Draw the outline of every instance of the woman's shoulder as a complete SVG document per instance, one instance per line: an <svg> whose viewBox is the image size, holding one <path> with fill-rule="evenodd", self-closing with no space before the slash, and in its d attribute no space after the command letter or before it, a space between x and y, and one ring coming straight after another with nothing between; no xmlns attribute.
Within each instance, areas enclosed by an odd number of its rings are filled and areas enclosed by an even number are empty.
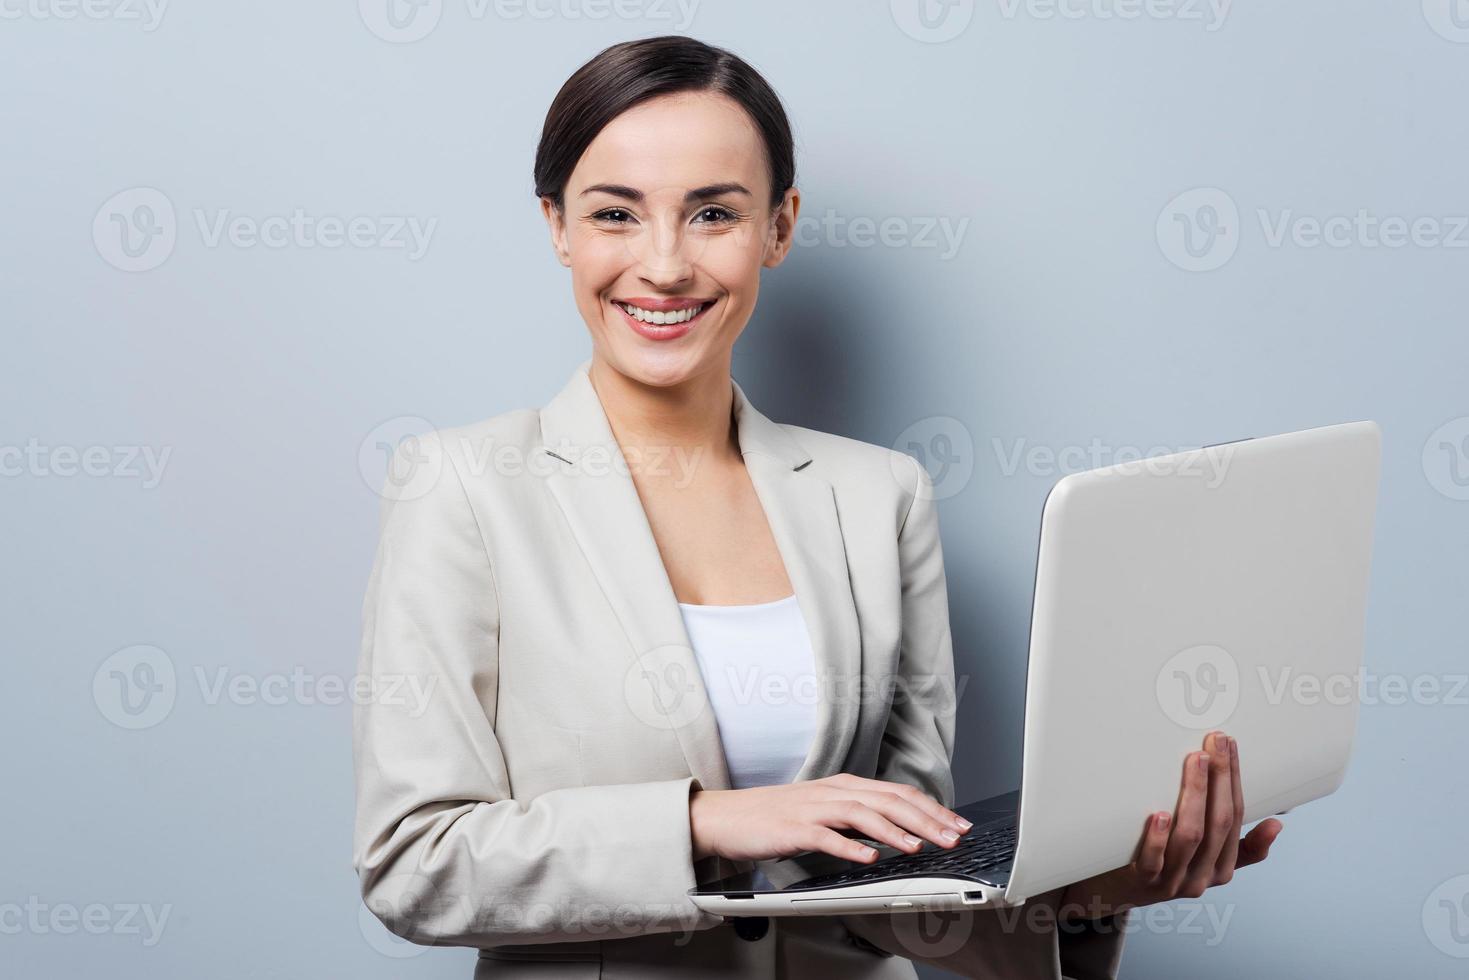
<svg viewBox="0 0 1469 980"><path fill-rule="evenodd" d="M433 430L430 435L444 448L456 454L480 451L492 446L504 447L509 446L534 447L540 444L540 411L534 408L515 408L475 421Z"/></svg>
<svg viewBox="0 0 1469 980"><path fill-rule="evenodd" d="M890 495L906 504L917 491L921 477L922 466L914 456L894 448L834 433L786 423L777 423L812 457L808 467L840 489Z"/></svg>
<svg viewBox="0 0 1469 980"><path fill-rule="evenodd" d="M494 480L495 475L520 475L526 473L538 455L541 441L538 409L517 408L468 423L429 428L398 442L390 471L424 474L424 478L437 487L439 474L446 472L457 473L460 482L466 485L499 482Z"/></svg>

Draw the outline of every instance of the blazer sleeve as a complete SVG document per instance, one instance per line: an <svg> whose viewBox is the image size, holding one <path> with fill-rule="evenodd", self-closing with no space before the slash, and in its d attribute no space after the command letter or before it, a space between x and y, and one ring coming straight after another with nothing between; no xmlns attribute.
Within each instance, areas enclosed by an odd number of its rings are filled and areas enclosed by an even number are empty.
<svg viewBox="0 0 1469 980"><path fill-rule="evenodd" d="M515 798L494 725L499 688L499 610L494 571L448 440L432 433L409 452L401 446L391 471L438 475L384 486L377 551L363 605L359 682L379 696L354 699L353 739L356 804L352 857L365 903L393 934L420 944L484 947L602 939L703 928L720 921L690 903L685 892L695 884L687 806L695 777L623 785L560 788L527 800ZM388 696L388 692L426 691L426 698Z"/></svg>
<svg viewBox="0 0 1469 980"><path fill-rule="evenodd" d="M912 456L914 494L898 534L902 587L900 678L894 689L910 695L895 699L882 742L875 779L913 784L949 807L956 805L951 768L956 708L954 670L945 574L932 482L925 468ZM936 916L918 913L848 915L839 917L858 944L875 952L902 955L964 976L992 980L1115 980L1120 963L1127 913L1099 920L1058 924L1057 910L1064 889L1058 888L1032 897L1025 905L1014 909L963 911Z"/></svg>

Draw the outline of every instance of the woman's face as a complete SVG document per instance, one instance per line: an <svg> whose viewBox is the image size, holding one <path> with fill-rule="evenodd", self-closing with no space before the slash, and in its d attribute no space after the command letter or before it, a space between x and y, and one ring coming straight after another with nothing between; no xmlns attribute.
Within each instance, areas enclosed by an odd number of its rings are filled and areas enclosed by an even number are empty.
<svg viewBox="0 0 1469 980"><path fill-rule="evenodd" d="M800 198L791 188L778 208L770 207L771 181L760 137L747 113L726 95L682 92L648 101L620 115L596 135L565 185L563 216L545 198L541 202L560 261L571 269L576 303L591 332L596 356L627 377L653 386L669 386L711 371L729 374L732 347L755 307L762 268L778 266L789 250Z"/></svg>

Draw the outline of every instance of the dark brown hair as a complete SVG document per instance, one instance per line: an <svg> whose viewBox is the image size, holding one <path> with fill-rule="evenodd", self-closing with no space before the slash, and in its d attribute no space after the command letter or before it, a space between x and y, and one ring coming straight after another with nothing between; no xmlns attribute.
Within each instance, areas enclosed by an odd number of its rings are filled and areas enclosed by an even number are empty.
<svg viewBox="0 0 1469 980"><path fill-rule="evenodd" d="M653 98L680 92L716 92L730 97L745 109L763 140L771 177L771 207L779 204L795 179L794 146L789 122L777 94L754 68L733 53L685 36L669 35L618 43L603 50L575 72L563 85L548 111L535 157L534 174L536 196L551 198L559 212L564 210L564 187L585 150L601 130L622 113Z"/></svg>

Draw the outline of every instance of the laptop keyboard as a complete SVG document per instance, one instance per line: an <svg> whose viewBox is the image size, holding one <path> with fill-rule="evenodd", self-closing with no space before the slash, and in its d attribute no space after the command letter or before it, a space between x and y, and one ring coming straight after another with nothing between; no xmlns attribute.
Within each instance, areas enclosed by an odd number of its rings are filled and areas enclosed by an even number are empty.
<svg viewBox="0 0 1469 980"><path fill-rule="evenodd" d="M981 872L1003 865L1013 856L1017 837L1017 829L1013 821L993 827L972 831L953 848L945 849L930 845L916 854L900 854L846 871L812 877L788 886L795 889L830 887L859 883L886 878L938 874L979 876Z"/></svg>

